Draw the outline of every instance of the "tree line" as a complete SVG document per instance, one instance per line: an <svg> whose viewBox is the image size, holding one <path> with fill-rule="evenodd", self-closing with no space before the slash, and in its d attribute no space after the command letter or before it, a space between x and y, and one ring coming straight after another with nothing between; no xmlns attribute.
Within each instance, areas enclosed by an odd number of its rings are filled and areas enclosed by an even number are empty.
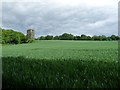
<svg viewBox="0 0 120 90"><path fill-rule="evenodd" d="M15 31L11 29L4 29L0 28L0 31L2 35L2 40L1 38L2 44L19 44L32 42L34 41L29 39L28 40L27 36L20 32Z"/></svg>
<svg viewBox="0 0 120 90"><path fill-rule="evenodd" d="M105 41L118 40L120 39L120 37L115 35L108 36L102 35L97 36L97 35L92 36L88 36L84 34L83 34L79 36L75 36L71 34L65 33L64 34L57 36L48 35L46 36L41 36L38 38L36 39L41 40L88 40L101 41Z"/></svg>
<svg viewBox="0 0 120 90"><path fill-rule="evenodd" d="M41 36L35 39L38 40L87 40L100 41L104 41L119 40L120 38L120 37L115 35L107 36L103 35L99 36L96 35L92 36L88 36L84 34L83 34L79 36L75 36L71 34L65 33L64 34L56 36L49 35L45 36ZM17 32L11 29L5 29L7 30L0 28L0 33L2 33L2 40L1 39L0 42L1 40L3 45L4 44L16 44L29 43L30 41L30 43L34 41L33 39L28 39L27 36L20 32ZM0 36L1 38L1 34Z"/></svg>

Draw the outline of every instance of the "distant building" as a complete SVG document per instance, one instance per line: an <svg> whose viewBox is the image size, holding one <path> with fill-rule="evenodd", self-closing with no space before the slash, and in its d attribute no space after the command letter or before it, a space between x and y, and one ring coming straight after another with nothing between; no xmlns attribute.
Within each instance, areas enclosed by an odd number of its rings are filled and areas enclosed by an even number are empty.
<svg viewBox="0 0 120 90"><path fill-rule="evenodd" d="M27 38L30 39L34 39L35 37L35 31L32 29L28 29L27 32Z"/></svg>

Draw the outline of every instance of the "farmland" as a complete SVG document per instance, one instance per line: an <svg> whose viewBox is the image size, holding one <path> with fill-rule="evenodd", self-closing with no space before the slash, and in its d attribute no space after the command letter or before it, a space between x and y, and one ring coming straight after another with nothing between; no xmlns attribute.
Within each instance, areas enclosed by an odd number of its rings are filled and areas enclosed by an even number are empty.
<svg viewBox="0 0 120 90"><path fill-rule="evenodd" d="M112 88L119 87L120 79L118 73L118 42L116 41L68 41L60 40L62 41L56 40L48 40L50 41L44 40L38 40L33 43L14 45L3 45L2 48L3 71L3 87L28 87L28 88L32 87L39 88L43 87L44 88L56 87L83 88L103 88L108 87Z"/></svg>

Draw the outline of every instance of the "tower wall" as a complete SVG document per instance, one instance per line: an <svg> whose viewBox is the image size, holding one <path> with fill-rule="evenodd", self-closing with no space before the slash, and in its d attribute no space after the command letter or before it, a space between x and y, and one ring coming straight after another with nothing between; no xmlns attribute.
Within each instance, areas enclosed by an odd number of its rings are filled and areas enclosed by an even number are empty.
<svg viewBox="0 0 120 90"><path fill-rule="evenodd" d="M27 32L27 38L30 39L34 39L35 37L35 33L33 29L28 29Z"/></svg>

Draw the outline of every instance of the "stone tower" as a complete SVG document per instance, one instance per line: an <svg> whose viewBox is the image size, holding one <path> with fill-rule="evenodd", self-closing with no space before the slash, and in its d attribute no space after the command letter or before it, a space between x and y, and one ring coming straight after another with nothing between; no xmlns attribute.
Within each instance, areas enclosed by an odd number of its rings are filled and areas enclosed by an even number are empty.
<svg viewBox="0 0 120 90"><path fill-rule="evenodd" d="M35 37L35 33L33 29L28 29L27 32L27 38L30 39L34 39Z"/></svg>

